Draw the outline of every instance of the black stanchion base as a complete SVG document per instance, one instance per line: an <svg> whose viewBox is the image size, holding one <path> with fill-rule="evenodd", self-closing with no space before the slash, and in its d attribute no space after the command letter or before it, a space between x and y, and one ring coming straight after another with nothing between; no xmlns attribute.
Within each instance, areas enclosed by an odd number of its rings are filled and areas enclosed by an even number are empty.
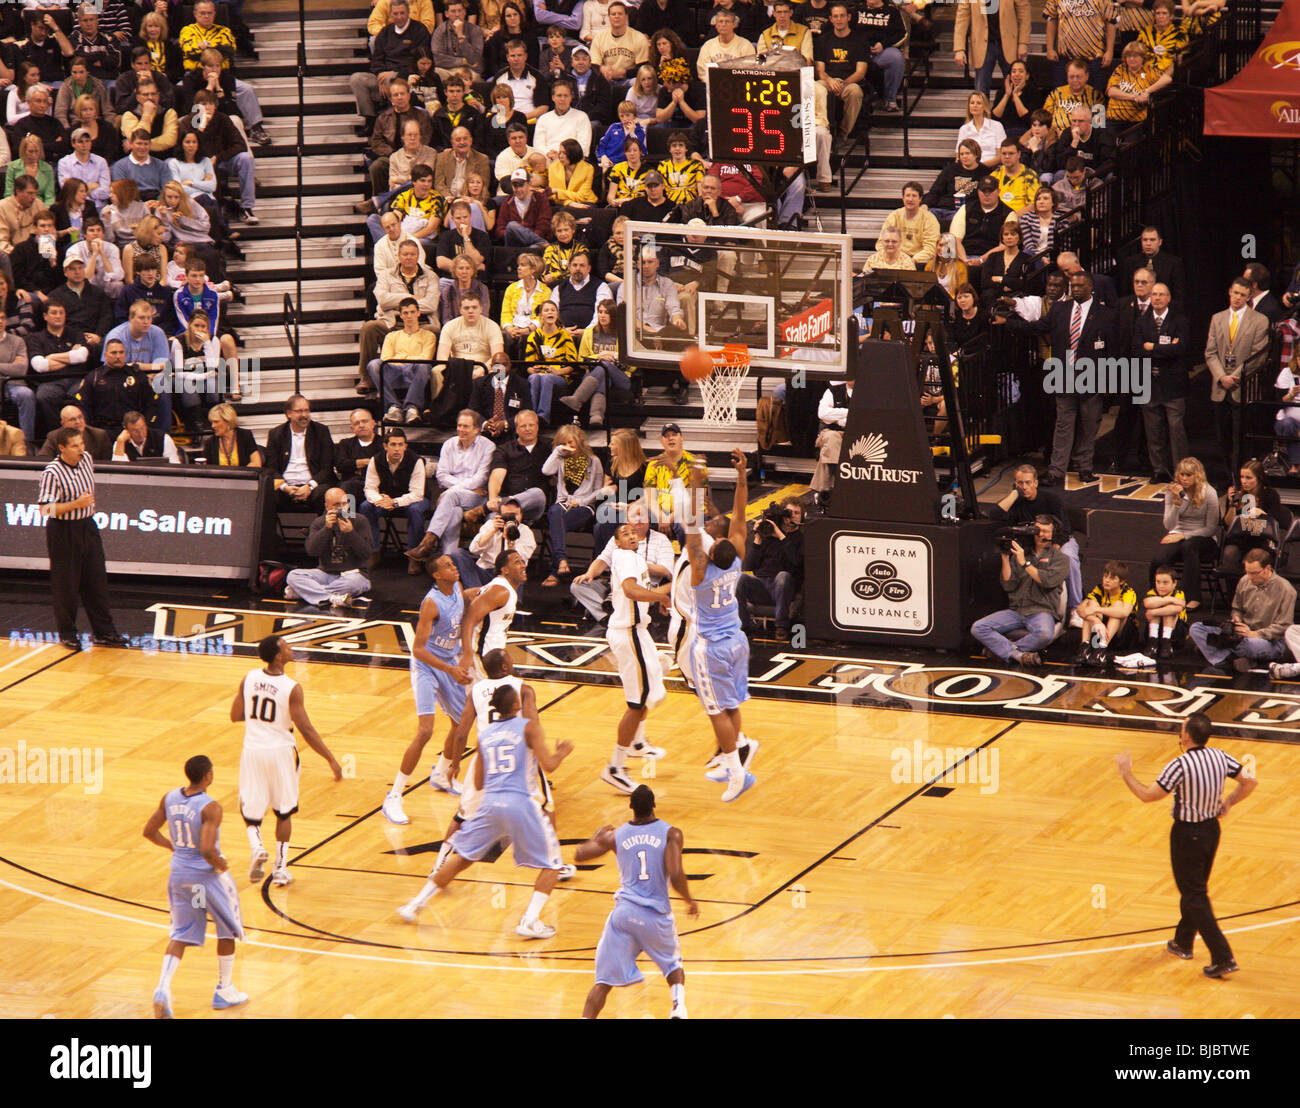
<svg viewBox="0 0 1300 1108"><path fill-rule="evenodd" d="M931 525L905 524L824 517L810 522L806 529L806 621L811 637L836 641L881 643L947 649L959 648L975 618L1002 604L995 573L979 572L980 563L994 547L992 522L977 520Z"/></svg>

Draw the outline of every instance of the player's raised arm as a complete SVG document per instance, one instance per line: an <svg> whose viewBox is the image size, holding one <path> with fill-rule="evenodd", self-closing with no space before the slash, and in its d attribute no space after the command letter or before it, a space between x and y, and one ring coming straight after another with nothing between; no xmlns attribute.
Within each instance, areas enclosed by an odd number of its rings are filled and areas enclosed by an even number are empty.
<svg viewBox="0 0 1300 1108"><path fill-rule="evenodd" d="M670 827L667 836L667 844L665 852L665 864L670 884L686 904L688 914L695 916L699 914L699 908L690 893L689 880L683 868L682 857L682 850L684 843L684 835L677 827Z"/></svg>
<svg viewBox="0 0 1300 1108"><path fill-rule="evenodd" d="M599 829L587 840L576 847L574 856L576 863L594 859L615 849L614 830L613 825L606 825Z"/></svg>
<svg viewBox="0 0 1300 1108"><path fill-rule="evenodd" d="M312 724L306 712L303 691L301 685L295 685L290 695L290 715L294 724L302 734L304 739L313 750L326 760L330 767L336 782L343 778L342 768Z"/></svg>
<svg viewBox="0 0 1300 1108"><path fill-rule="evenodd" d="M552 773L573 750L572 744L567 741L561 741L556 747L554 752L549 751L542 726L537 720L530 720L525 730L525 740L532 751L542 771L546 773ZM482 758L478 762L481 767Z"/></svg>
<svg viewBox="0 0 1300 1108"><path fill-rule="evenodd" d="M700 536L701 529L703 525L702 508L705 498L698 490L707 490L707 469L700 465L693 465L689 471L688 484L690 500L687 509L687 517L683 522L686 533L686 545L689 563L692 569L691 584L698 585L703 582L708 562Z"/></svg>
<svg viewBox="0 0 1300 1108"><path fill-rule="evenodd" d="M747 536L747 527L746 512L748 500L747 475L747 459L743 452L734 448L731 453L731 460L736 472L736 483L728 536L738 555L743 555Z"/></svg>
<svg viewBox="0 0 1300 1108"><path fill-rule="evenodd" d="M224 872L228 867L227 861L217 849L217 839L223 812L219 803L212 801L204 807L201 814L202 822L200 833L200 851L204 859L219 872Z"/></svg>
<svg viewBox="0 0 1300 1108"><path fill-rule="evenodd" d="M520 689L520 714L525 718L531 721L537 721L539 718L535 690L525 682Z"/></svg>
<svg viewBox="0 0 1300 1108"><path fill-rule="evenodd" d="M245 720L244 696L244 677L241 681L236 693L231 707L230 716L231 722L241 722Z"/></svg>
<svg viewBox="0 0 1300 1108"><path fill-rule="evenodd" d="M161 829L166 823L165 805L166 799L164 796L157 809L150 816L143 829L143 837L158 846L171 852L173 848L172 844L166 837L161 834Z"/></svg>

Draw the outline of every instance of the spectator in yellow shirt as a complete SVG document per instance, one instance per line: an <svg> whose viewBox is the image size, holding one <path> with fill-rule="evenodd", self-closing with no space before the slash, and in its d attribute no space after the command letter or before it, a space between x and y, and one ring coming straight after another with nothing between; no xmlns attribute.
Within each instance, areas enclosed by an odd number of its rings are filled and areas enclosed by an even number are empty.
<svg viewBox="0 0 1300 1108"><path fill-rule="evenodd" d="M560 326L558 304L548 299L538 309L539 326L527 338L525 350L533 407L543 424L549 424L553 396L557 389L564 390L578 360L577 350L573 337L566 328Z"/></svg>
<svg viewBox="0 0 1300 1108"><path fill-rule="evenodd" d="M399 304L398 312L402 326L385 337L379 358L374 359L367 365L367 372L378 390L381 386L386 421L399 424L419 422L427 388L432 378L435 382L432 395L436 397L442 386L441 373L434 373L431 363L435 360L438 336L421 328L419 302L413 297L406 297ZM399 403L398 388L404 391L404 399Z"/></svg>
<svg viewBox="0 0 1300 1108"><path fill-rule="evenodd" d="M668 143L669 157L660 163L658 171L665 181L665 191L670 201L680 205L698 198L699 184L704 175L704 167L698 153L687 156L689 145L685 133L674 130L669 136Z"/></svg>
<svg viewBox="0 0 1300 1108"><path fill-rule="evenodd" d="M922 202L924 189L918 182L907 182L902 189L902 207L891 212L882 227L881 235L877 243L877 251L882 250L881 243L886 229L896 230L900 236L902 252L910 258L917 269L923 268L935 258L940 236L940 226L937 219Z"/></svg>
<svg viewBox="0 0 1300 1108"><path fill-rule="evenodd" d="M999 146L1000 167L991 174L998 187L999 197L1015 214L1029 207L1040 186L1039 176L1021 162L1021 149L1016 139L1006 138Z"/></svg>
<svg viewBox="0 0 1300 1108"><path fill-rule="evenodd" d="M1107 123L1125 125L1142 121L1146 118L1150 96L1172 82L1172 68L1162 72L1151 59L1146 47L1135 40L1124 48L1121 61L1112 74L1107 84Z"/></svg>

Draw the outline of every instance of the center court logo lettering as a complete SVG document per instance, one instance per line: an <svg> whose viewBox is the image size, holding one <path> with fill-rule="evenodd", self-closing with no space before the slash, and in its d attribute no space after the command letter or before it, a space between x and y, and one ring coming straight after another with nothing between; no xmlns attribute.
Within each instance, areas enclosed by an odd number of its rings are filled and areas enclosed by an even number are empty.
<svg viewBox="0 0 1300 1108"><path fill-rule="evenodd" d="M888 440L876 433L860 436L849 447L847 460L840 463L839 470L840 477L845 480L874 481L895 484L917 484L923 471L917 469L906 469L888 468L882 464L888 460ZM853 464L854 459L861 460L862 465Z"/></svg>

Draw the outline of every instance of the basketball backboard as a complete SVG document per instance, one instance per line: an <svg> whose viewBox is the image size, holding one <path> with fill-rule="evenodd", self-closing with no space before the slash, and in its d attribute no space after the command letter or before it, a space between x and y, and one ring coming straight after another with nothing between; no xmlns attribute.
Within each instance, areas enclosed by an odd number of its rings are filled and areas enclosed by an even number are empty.
<svg viewBox="0 0 1300 1108"><path fill-rule="evenodd" d="M624 282L622 300L627 304L621 346L624 359L635 366L676 366L684 349L695 344L711 349L739 341L748 345L752 367L792 371L801 369L828 377L841 377L848 371L849 355L845 342L852 305L852 241L851 236L788 232L746 227L693 227L628 221L624 228ZM671 281L680 311L679 327L666 318L663 282L646 281L638 261L646 250L653 252L656 277Z"/></svg>

